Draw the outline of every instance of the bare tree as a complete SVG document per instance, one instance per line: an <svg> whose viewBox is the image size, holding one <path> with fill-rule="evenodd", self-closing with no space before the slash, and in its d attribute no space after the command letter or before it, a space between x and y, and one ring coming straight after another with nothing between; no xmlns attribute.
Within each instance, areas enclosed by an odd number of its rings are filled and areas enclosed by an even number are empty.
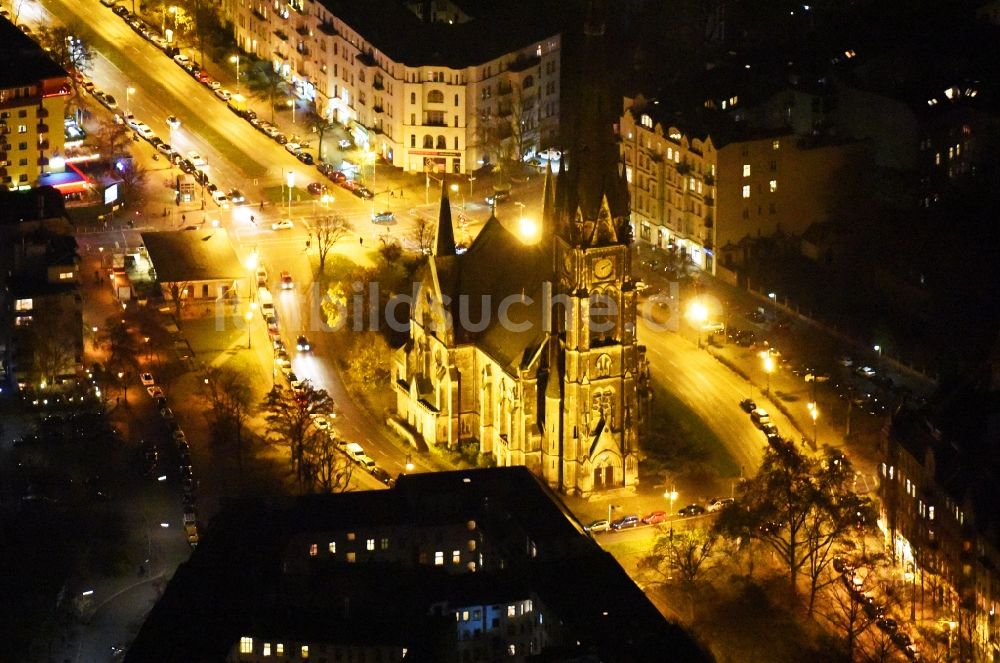
<svg viewBox="0 0 1000 663"><path fill-rule="evenodd" d="M329 215L318 218L313 228L319 256L319 272L324 273L327 256L334 244L353 231L353 225L342 215L338 213L333 215Z"/></svg>
<svg viewBox="0 0 1000 663"><path fill-rule="evenodd" d="M313 430L308 433L303 448L303 457L304 473L307 478L306 486L309 490L324 493L340 493L348 490L355 463L339 448L336 439L327 431Z"/></svg>
<svg viewBox="0 0 1000 663"><path fill-rule="evenodd" d="M76 72L85 74L92 69L95 52L92 46L81 39L81 27L75 23L47 27L41 30L38 36L39 44L47 51L50 58L70 73Z"/></svg>
<svg viewBox="0 0 1000 663"><path fill-rule="evenodd" d="M323 415L333 413L334 403L325 390L315 389L308 380L303 384L299 394L280 386L275 386L264 399L262 406L268 426L269 438L274 442L283 442L289 445L291 453L290 461L297 480L304 487L309 484L305 461L305 447L314 428L314 418L310 415Z"/></svg>
<svg viewBox="0 0 1000 663"><path fill-rule="evenodd" d="M424 254L428 254L432 248L434 239L435 224L424 216L418 215L415 223L409 234L409 238L417 247L420 252Z"/></svg>
<svg viewBox="0 0 1000 663"><path fill-rule="evenodd" d="M238 466L241 472L243 467L243 430L252 408L253 398L249 377L245 372L228 366L210 366L205 373L205 380L209 398L210 408L205 412L213 431L215 441L235 441Z"/></svg>
<svg viewBox="0 0 1000 663"><path fill-rule="evenodd" d="M385 338L378 331L367 331L353 334L351 338L351 351L347 359L348 373L354 382L366 390L376 389L386 381L390 373L389 360L391 356L391 350Z"/></svg>
<svg viewBox="0 0 1000 663"><path fill-rule="evenodd" d="M256 63L248 72L248 88L251 95L255 98L268 101L272 121L274 120L274 109L277 98L285 96L288 90L288 84L274 68L270 61L263 60Z"/></svg>
<svg viewBox="0 0 1000 663"><path fill-rule="evenodd" d="M657 539L650 554L640 561L640 568L664 579L676 579L680 582L690 585L710 574L715 568L719 560L718 549L719 537L717 533L700 529L695 529L661 534Z"/></svg>
<svg viewBox="0 0 1000 663"><path fill-rule="evenodd" d="M131 156L128 149L132 131L123 123L102 119L98 124L96 135L97 144L101 153L112 159L121 155Z"/></svg>
<svg viewBox="0 0 1000 663"><path fill-rule="evenodd" d="M317 152L317 157L321 162L323 159L323 150L324 138L326 134L336 128L337 124L328 117L318 116L312 116L309 122L309 127L312 132L317 134L318 139Z"/></svg>

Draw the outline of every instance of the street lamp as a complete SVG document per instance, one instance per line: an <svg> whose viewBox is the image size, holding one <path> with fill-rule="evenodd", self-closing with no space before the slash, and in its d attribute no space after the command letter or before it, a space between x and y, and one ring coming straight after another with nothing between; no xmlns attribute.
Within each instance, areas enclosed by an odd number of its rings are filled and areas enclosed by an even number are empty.
<svg viewBox="0 0 1000 663"><path fill-rule="evenodd" d="M462 199L462 210L464 214L466 207L466 201L464 193L460 191L460 187L456 182L450 185L451 191L460 195Z"/></svg>
<svg viewBox="0 0 1000 663"><path fill-rule="evenodd" d="M251 349L251 323L253 316L253 310L255 307L255 303L251 303L251 310L248 310L244 315L247 324L248 338L248 350Z"/></svg>
<svg viewBox="0 0 1000 663"><path fill-rule="evenodd" d="M774 371L775 367L773 358L768 351L762 351L761 355L763 360L763 367L767 377L765 396L769 398L770 380L770 374Z"/></svg>
<svg viewBox="0 0 1000 663"><path fill-rule="evenodd" d="M126 113L130 113L130 96L136 92L136 89L130 85L125 88L126 98Z"/></svg>
<svg viewBox="0 0 1000 663"><path fill-rule="evenodd" d="M775 318L777 318L776 294L775 292L769 292L768 295L769 300L771 300L772 304L772 308Z"/></svg>
<svg viewBox="0 0 1000 663"><path fill-rule="evenodd" d="M294 188L295 176L294 171L288 171L286 175L286 181L288 189L288 217L291 221L291 209L292 189Z"/></svg>
<svg viewBox="0 0 1000 663"><path fill-rule="evenodd" d="M122 382L123 394L123 400L125 405L128 406L127 395L127 386L126 373L119 371L117 375Z"/></svg>
<svg viewBox="0 0 1000 663"><path fill-rule="evenodd" d="M407 472L412 472L414 469L414 465L412 461L411 454L407 452L406 457L405 468Z"/></svg>
<svg viewBox="0 0 1000 663"><path fill-rule="evenodd" d="M689 319L696 327L698 331L698 348L702 347L701 333L704 325L708 318L708 310L703 302L695 300L690 305L687 314Z"/></svg>
<svg viewBox="0 0 1000 663"><path fill-rule="evenodd" d="M678 493L672 483L670 489L663 494L665 498L669 499L669 514L671 518L670 536L673 537L673 527L674 505L678 495Z"/></svg>
<svg viewBox="0 0 1000 663"><path fill-rule="evenodd" d="M237 53L229 58L230 62L234 62L236 66L236 93L239 94L240 90L240 55Z"/></svg>
<svg viewBox="0 0 1000 663"><path fill-rule="evenodd" d="M818 404L815 402L809 402L807 405L808 410L813 422L813 447L817 448L817 420L819 416Z"/></svg>
<svg viewBox="0 0 1000 663"><path fill-rule="evenodd" d="M873 346L873 349L877 355L877 363L876 367L878 371L881 371L881 363L882 349L881 345L877 344Z"/></svg>
<svg viewBox="0 0 1000 663"><path fill-rule="evenodd" d="M296 122L295 118L296 110L296 105L295 101L294 96L287 100L287 105L291 108L292 114L292 121L294 125Z"/></svg>

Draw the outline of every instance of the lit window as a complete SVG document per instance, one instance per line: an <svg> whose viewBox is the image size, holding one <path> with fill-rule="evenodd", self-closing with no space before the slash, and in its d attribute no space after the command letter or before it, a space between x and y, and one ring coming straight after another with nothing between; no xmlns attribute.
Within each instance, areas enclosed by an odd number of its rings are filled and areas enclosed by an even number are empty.
<svg viewBox="0 0 1000 663"><path fill-rule="evenodd" d="M467 610L462 612L461 619L463 621L468 621L470 617L470 613Z"/></svg>
<svg viewBox="0 0 1000 663"><path fill-rule="evenodd" d="M453 564L460 564L461 560L461 554L459 550L453 550L452 558Z"/></svg>
<svg viewBox="0 0 1000 663"><path fill-rule="evenodd" d="M73 277L73 272L64 272L59 274L59 279L62 280L71 280Z"/></svg>
<svg viewBox="0 0 1000 663"><path fill-rule="evenodd" d="M328 545L329 552L332 554L336 554L336 542L331 541Z"/></svg>
<svg viewBox="0 0 1000 663"><path fill-rule="evenodd" d="M508 617L512 617L516 616L516 609L514 605L513 604L507 606L507 615Z"/></svg>
<svg viewBox="0 0 1000 663"><path fill-rule="evenodd" d="M954 149L953 147L949 147L948 152L948 158L950 159L954 158Z"/></svg>
<svg viewBox="0 0 1000 663"><path fill-rule="evenodd" d="M16 311L29 311L33 309L33 300L29 298L30 299L20 299L16 301L15 308Z"/></svg>
<svg viewBox="0 0 1000 663"><path fill-rule="evenodd" d="M269 643L264 643L263 648L263 656L268 657L272 656L271 655L271 644Z"/></svg>
<svg viewBox="0 0 1000 663"><path fill-rule="evenodd" d="M692 176L689 179L689 190L695 190L695 180Z"/></svg>
<svg viewBox="0 0 1000 663"><path fill-rule="evenodd" d="M316 556L318 553L318 545L314 543L310 545L309 551L309 555L312 556Z"/></svg>
<svg viewBox="0 0 1000 663"><path fill-rule="evenodd" d="M750 186L745 184L742 188L742 197L745 198L749 198L750 196Z"/></svg>
<svg viewBox="0 0 1000 663"><path fill-rule="evenodd" d="M668 147L667 152L667 159L672 161L673 157L673 149L670 147Z"/></svg>
<svg viewBox="0 0 1000 663"><path fill-rule="evenodd" d="M353 552L350 552L346 553L346 561L349 563L355 563L356 559L356 553L352 551Z"/></svg>
<svg viewBox="0 0 1000 663"><path fill-rule="evenodd" d="M701 180L700 182L699 180L697 183L697 191L699 194L702 193L702 189L703 189Z"/></svg>
<svg viewBox="0 0 1000 663"><path fill-rule="evenodd" d="M928 516L930 520L934 520L935 516L935 507L933 506L929 506L929 512Z"/></svg>
<svg viewBox="0 0 1000 663"><path fill-rule="evenodd" d="M749 177L751 173L751 166L748 164L744 164L743 167L743 177Z"/></svg>
<svg viewBox="0 0 1000 663"><path fill-rule="evenodd" d="M284 647L283 643L277 643L276 646L276 655L279 656L283 656L284 654Z"/></svg>
<svg viewBox="0 0 1000 663"><path fill-rule="evenodd" d="M347 535L347 539L350 541L354 541L356 537L355 533L353 532L349 532Z"/></svg>
<svg viewBox="0 0 1000 663"><path fill-rule="evenodd" d="M516 654L516 645L514 644L509 644L508 647L508 655L511 656L515 656Z"/></svg>
<svg viewBox="0 0 1000 663"><path fill-rule="evenodd" d="M309 658L309 649L308 645L303 645L302 647L301 645L301 650L300 654L302 659L305 660Z"/></svg>
<svg viewBox="0 0 1000 663"><path fill-rule="evenodd" d="M642 125L648 128L653 128L653 122L650 116L646 114L643 114L640 119Z"/></svg>
<svg viewBox="0 0 1000 663"><path fill-rule="evenodd" d="M935 165L940 165L941 160L941 156L939 152L935 154L935 160L934 158Z"/></svg>
<svg viewBox="0 0 1000 663"><path fill-rule="evenodd" d="M374 538L370 538L366 540L366 549L369 551L374 551L375 549L375 540Z"/></svg>
<svg viewBox="0 0 1000 663"><path fill-rule="evenodd" d="M780 141L775 139L772 143L772 150L776 150L780 149Z"/></svg>
<svg viewBox="0 0 1000 663"><path fill-rule="evenodd" d="M775 180L770 180L769 185L770 192L776 192L777 188L777 181Z"/></svg>
<svg viewBox="0 0 1000 663"><path fill-rule="evenodd" d="M960 144L956 144L955 149L955 156L959 156L961 153L961 146Z"/></svg>
<svg viewBox="0 0 1000 663"><path fill-rule="evenodd" d="M27 131L27 126L25 125L19 125L18 128L18 133L26 133Z"/></svg>
<svg viewBox="0 0 1000 663"><path fill-rule="evenodd" d="M434 565L440 566L444 564L444 555L443 551L435 551Z"/></svg>
<svg viewBox="0 0 1000 663"><path fill-rule="evenodd" d="M383 550L388 550L389 548L389 538L385 537L382 537L380 541L380 549Z"/></svg>
<svg viewBox="0 0 1000 663"><path fill-rule="evenodd" d="M240 644L240 653L253 653L253 637L241 637Z"/></svg>

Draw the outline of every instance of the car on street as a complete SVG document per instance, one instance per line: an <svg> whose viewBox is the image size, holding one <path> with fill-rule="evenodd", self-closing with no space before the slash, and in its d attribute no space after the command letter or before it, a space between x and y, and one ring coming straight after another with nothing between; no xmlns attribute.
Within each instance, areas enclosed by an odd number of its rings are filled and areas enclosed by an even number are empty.
<svg viewBox="0 0 1000 663"><path fill-rule="evenodd" d="M894 634L893 632L891 636L892 641L900 647L903 648L911 644L911 639L907 632L897 630Z"/></svg>
<svg viewBox="0 0 1000 663"><path fill-rule="evenodd" d="M290 358L286 350L282 349L275 353L275 364L279 369L287 367L291 364Z"/></svg>
<svg viewBox="0 0 1000 663"><path fill-rule="evenodd" d="M170 421L174 421L174 415L172 411L169 407L164 407L160 409L160 416L165 420Z"/></svg>
<svg viewBox="0 0 1000 663"><path fill-rule="evenodd" d="M179 429L173 431L171 435L173 440L178 443L182 442L186 442L186 435L183 430Z"/></svg>
<svg viewBox="0 0 1000 663"><path fill-rule="evenodd" d="M161 143L156 146L156 148L159 152L166 156L173 162L173 156L177 154L176 150L168 143Z"/></svg>
<svg viewBox="0 0 1000 663"><path fill-rule="evenodd" d="M359 185L352 189L352 193L358 197L368 200L373 198L374 194L366 187L362 185Z"/></svg>
<svg viewBox="0 0 1000 663"><path fill-rule="evenodd" d="M387 486L392 487L395 483L395 481L387 471L381 468L375 467L370 470L373 477L377 479Z"/></svg>
<svg viewBox="0 0 1000 663"><path fill-rule="evenodd" d="M181 121L177 117L173 115L169 115L166 119L166 123L171 130L177 130L181 125Z"/></svg>
<svg viewBox="0 0 1000 663"><path fill-rule="evenodd" d="M296 158L301 162L307 165L314 165L314 158L310 152L300 151L295 153Z"/></svg>
<svg viewBox="0 0 1000 663"><path fill-rule="evenodd" d="M162 389L158 386L153 385L147 387L147 393L155 400L159 398L164 398L164 393Z"/></svg>
<svg viewBox="0 0 1000 663"><path fill-rule="evenodd" d="M843 356L838 357L836 361L840 366L847 368L853 366L853 360L850 356L846 355L841 355Z"/></svg>
<svg viewBox="0 0 1000 663"><path fill-rule="evenodd" d="M330 429L331 425L325 414L311 414L310 417L312 421L314 426L317 430L326 431Z"/></svg>
<svg viewBox="0 0 1000 663"><path fill-rule="evenodd" d="M509 191L496 191L494 194L485 198L485 203L490 206L498 205L507 202L511 200L511 195Z"/></svg>
<svg viewBox="0 0 1000 663"><path fill-rule="evenodd" d="M648 514L642 518L642 522L646 524L655 524L663 522L668 519L668 515L665 511L657 510Z"/></svg>
<svg viewBox="0 0 1000 663"><path fill-rule="evenodd" d="M338 146L342 149L348 149L353 146L352 145L351 141L347 139L342 139L338 141Z"/></svg>
<svg viewBox="0 0 1000 663"><path fill-rule="evenodd" d="M240 190L236 189L231 189L227 194L230 202L235 205L240 205L245 204L246 200L245 196Z"/></svg>
<svg viewBox="0 0 1000 663"><path fill-rule="evenodd" d="M346 174L341 171L337 170L331 170L327 175L328 179L335 183L341 183L347 180Z"/></svg>
<svg viewBox="0 0 1000 663"><path fill-rule="evenodd" d="M609 530L610 524L608 520L604 519L598 519L600 520L595 520L586 525L584 529L589 532L605 532Z"/></svg>
<svg viewBox="0 0 1000 663"><path fill-rule="evenodd" d="M636 515L627 515L623 517L612 521L610 525L611 530L619 531L623 529L634 528L640 524L640 518Z"/></svg>
<svg viewBox="0 0 1000 663"><path fill-rule="evenodd" d="M190 64L191 60L188 56L181 54L176 55L172 59L179 65L184 66Z"/></svg>
<svg viewBox="0 0 1000 663"><path fill-rule="evenodd" d="M292 277L288 271L282 271L280 275L281 289L286 290L290 290L294 288L294 283Z"/></svg>
<svg viewBox="0 0 1000 663"><path fill-rule="evenodd" d="M105 93L98 93L94 96L96 96L99 102L101 102L104 106L110 110L114 110L118 108L117 101L115 97L109 94Z"/></svg>
<svg viewBox="0 0 1000 663"><path fill-rule="evenodd" d="M724 323L720 322L709 322L701 326L701 332L709 335L720 334L725 331L725 327Z"/></svg>
<svg viewBox="0 0 1000 663"><path fill-rule="evenodd" d="M710 513L720 511L730 504L734 502L733 498L714 498L709 501L706 506L706 512Z"/></svg>
<svg viewBox="0 0 1000 663"><path fill-rule="evenodd" d="M225 208L229 208L227 196L222 192L217 190L212 192L211 196L214 202L219 206Z"/></svg>
<svg viewBox="0 0 1000 663"><path fill-rule="evenodd" d="M875 369L874 369L869 366L860 366L855 369L855 372L858 376L866 378L871 378L875 377L876 373Z"/></svg>
<svg viewBox="0 0 1000 663"><path fill-rule="evenodd" d="M187 159L193 164L195 168L200 168L204 167L208 165L204 159L198 152L194 151L189 151L187 154Z"/></svg>
<svg viewBox="0 0 1000 663"><path fill-rule="evenodd" d="M224 101L228 101L232 97L232 93L227 90L223 89L215 89L214 92L217 97Z"/></svg>
<svg viewBox="0 0 1000 663"><path fill-rule="evenodd" d="M310 343L305 335L299 335L296 340L296 347L299 352L307 352L311 351L311 347Z"/></svg>
<svg viewBox="0 0 1000 663"><path fill-rule="evenodd" d="M748 398L740 401L739 405L742 410L748 414L757 408L756 402Z"/></svg>
<svg viewBox="0 0 1000 663"><path fill-rule="evenodd" d="M388 225L394 225L396 221L393 211L383 211L372 214L372 222L377 224Z"/></svg>
<svg viewBox="0 0 1000 663"><path fill-rule="evenodd" d="M312 195L316 196L320 196L326 190L326 186L319 182L312 182L307 185L307 191Z"/></svg>
<svg viewBox="0 0 1000 663"><path fill-rule="evenodd" d="M288 142L283 145L284 149L293 155L301 149L301 146L296 142Z"/></svg>
<svg viewBox="0 0 1000 663"><path fill-rule="evenodd" d="M766 410L759 408L755 408L750 414L751 421L759 428L762 428L765 424L770 423L770 417Z"/></svg>
<svg viewBox="0 0 1000 663"><path fill-rule="evenodd" d="M895 619L883 617L876 622L876 626L883 631L890 634L890 635L898 631L898 624Z"/></svg>
<svg viewBox="0 0 1000 663"><path fill-rule="evenodd" d="M769 422L760 426L761 430L767 437L780 435L777 426L773 422Z"/></svg>
<svg viewBox="0 0 1000 663"><path fill-rule="evenodd" d="M289 230L293 228L293 222L289 219L282 219L271 224L271 226L273 231L284 230Z"/></svg>
<svg viewBox="0 0 1000 663"><path fill-rule="evenodd" d="M706 508L697 504L691 504L685 507L684 507L678 511L678 515L682 517L691 517L706 514Z"/></svg>
<svg viewBox="0 0 1000 663"><path fill-rule="evenodd" d="M151 386L155 384L155 380L153 376L150 372L144 372L140 374L140 379L143 386L147 387Z"/></svg>
<svg viewBox="0 0 1000 663"><path fill-rule="evenodd" d="M129 12L127 8L121 5L119 5L114 7L113 12L117 15L123 18L128 18Z"/></svg>
<svg viewBox="0 0 1000 663"><path fill-rule="evenodd" d="M256 277L257 283L259 287L266 287L268 278L268 274L266 270L263 266L259 266L256 270Z"/></svg>

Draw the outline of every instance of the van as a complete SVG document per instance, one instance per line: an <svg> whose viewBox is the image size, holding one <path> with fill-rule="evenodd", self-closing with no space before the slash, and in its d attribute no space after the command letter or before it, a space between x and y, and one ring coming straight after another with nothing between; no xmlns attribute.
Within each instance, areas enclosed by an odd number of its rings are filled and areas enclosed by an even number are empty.
<svg viewBox="0 0 1000 663"><path fill-rule="evenodd" d="M763 408L755 408L750 414L751 421L759 428L770 422L769 414Z"/></svg>
<svg viewBox="0 0 1000 663"><path fill-rule="evenodd" d="M352 442L346 444L344 448L347 454L353 458L353 459L358 460L362 457L366 457L365 453L363 449L359 444Z"/></svg>
<svg viewBox="0 0 1000 663"><path fill-rule="evenodd" d="M274 309L273 298L267 287L263 286L258 287L257 296L259 305L261 309L261 313L264 318L275 315Z"/></svg>

